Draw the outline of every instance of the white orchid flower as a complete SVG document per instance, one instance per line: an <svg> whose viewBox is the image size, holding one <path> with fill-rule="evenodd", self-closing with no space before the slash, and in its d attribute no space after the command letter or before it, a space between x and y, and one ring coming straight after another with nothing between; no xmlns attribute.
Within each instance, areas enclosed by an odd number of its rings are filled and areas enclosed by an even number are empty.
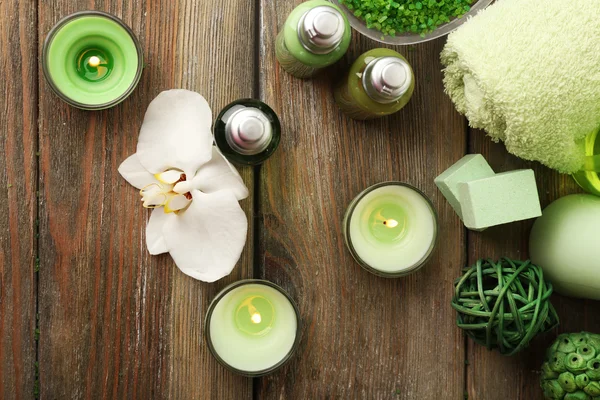
<svg viewBox="0 0 600 400"><path fill-rule="evenodd" d="M120 165L119 172L129 183L140 190L144 208L154 208L145 231L148 251L154 255L169 252L182 272L194 278L208 282L213 282L229 274L239 259L246 241L247 229L247 219L238 202L248 196L248 190L239 174L214 146L211 132L212 114L208 103L200 94L185 90L169 90L159 94L148 107L140 133L136 152Z"/></svg>

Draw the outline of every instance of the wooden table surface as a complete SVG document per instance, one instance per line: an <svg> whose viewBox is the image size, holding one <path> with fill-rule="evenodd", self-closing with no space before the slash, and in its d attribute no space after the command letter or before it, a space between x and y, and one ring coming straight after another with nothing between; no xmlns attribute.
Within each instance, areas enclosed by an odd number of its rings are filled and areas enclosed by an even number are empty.
<svg viewBox="0 0 600 400"><path fill-rule="evenodd" d="M453 282L463 266L481 257L526 258L530 221L490 229L482 233L468 232L432 182L435 176L467 153L483 153L496 171L534 168L543 205L577 189L570 178L509 155L502 145L494 144L480 132L471 130L443 91L439 54L446 39L399 49L413 66L417 81L415 95L406 108L393 117L365 123L351 121L339 112L332 98L332 84L355 57L378 44L356 34L346 58L326 74L309 82L295 79L282 72L274 57L275 36L288 14L301 0L0 0L0 399L91 399L428 399L542 400L537 374L545 348L559 332L587 330L600 332L599 303L553 296L563 324L555 331L537 338L529 349L510 359L471 343L455 325L455 314L449 305ZM242 204L250 223L248 242L241 261L229 277L213 284L201 283L179 272L168 255L150 256L146 249L144 232L149 213L140 206L138 193L118 175L117 166L134 151L146 106L160 91L172 88L185 88L203 93L216 113L229 102L242 97L258 97L272 106L282 119L283 133L280 148L264 166L239 170L252 194ZM45 83L38 60L46 33L62 17L85 8L103 10L121 17L138 34L148 63L136 92L121 105L103 112L83 112L60 102ZM234 375L216 363L205 345L202 324L209 302L226 284L248 277L265 278L283 286L298 302L304 323L300 347L290 363L276 374L255 380ZM402 279L385 279L371 275L354 262L343 244L341 221L348 202L365 187L386 180L401 180L417 186L432 198L440 218L440 241L432 261L418 273Z"/></svg>

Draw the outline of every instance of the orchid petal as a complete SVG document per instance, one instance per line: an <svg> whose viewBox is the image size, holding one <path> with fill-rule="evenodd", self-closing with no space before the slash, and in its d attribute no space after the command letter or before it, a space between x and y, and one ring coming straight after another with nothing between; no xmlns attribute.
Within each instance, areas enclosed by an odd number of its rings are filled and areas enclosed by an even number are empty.
<svg viewBox="0 0 600 400"><path fill-rule="evenodd" d="M180 194L184 194L191 191L191 190L195 189L192 185L192 181L183 181L178 183L173 187L173 191L176 193Z"/></svg>
<svg viewBox="0 0 600 400"><path fill-rule="evenodd" d="M189 176L193 176L200 167L211 159L211 153L213 138L211 133L212 115L210 108L206 100L199 93L178 89L161 92L149 105L141 129L137 149L137 155L141 164L152 174L160 173L169 169L178 168L182 170Z"/></svg>
<svg viewBox="0 0 600 400"><path fill-rule="evenodd" d="M146 241L149 254L156 255L168 252L168 248L164 239L163 232L164 226L170 218L176 218L177 216L172 213L165 213L163 209L154 209L152 212L146 228Z"/></svg>
<svg viewBox="0 0 600 400"><path fill-rule="evenodd" d="M188 206L191 200L188 200L184 195L178 194L170 196L164 205L164 212L167 213L172 213L170 212L181 210Z"/></svg>
<svg viewBox="0 0 600 400"><path fill-rule="evenodd" d="M193 200L188 208L180 213L174 218L170 218L165 225L163 231L165 240L170 253L178 267L186 274L194 278L207 282L213 282L229 274L235 266L241 255L246 239L248 225L246 216L233 193L229 191L220 191L208 194L195 190L191 192Z"/></svg>
<svg viewBox="0 0 600 400"><path fill-rule="evenodd" d="M154 175L154 178L160 182L166 184L173 184L180 180L181 179L182 171L173 169L160 173Z"/></svg>
<svg viewBox="0 0 600 400"><path fill-rule="evenodd" d="M137 189L141 189L149 184L155 182L154 176L143 167L139 160L137 154L133 154L121 163L118 169L118 171L125 180Z"/></svg>
<svg viewBox="0 0 600 400"><path fill-rule="evenodd" d="M163 193L159 193L148 197L144 196L142 199L143 203L143 207L148 208L156 208L164 205L167 203L168 199L167 195Z"/></svg>
<svg viewBox="0 0 600 400"><path fill-rule="evenodd" d="M202 166L194 176L192 186L197 189L205 193L214 193L223 190L231 190L239 201L248 197L249 192L237 170L231 165L215 147L213 147L212 156L211 160Z"/></svg>

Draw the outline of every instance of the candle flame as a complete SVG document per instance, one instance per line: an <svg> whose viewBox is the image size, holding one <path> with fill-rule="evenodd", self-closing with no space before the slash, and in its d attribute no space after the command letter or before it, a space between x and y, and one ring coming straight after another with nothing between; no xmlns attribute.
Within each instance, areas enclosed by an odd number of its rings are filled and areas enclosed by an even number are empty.
<svg viewBox="0 0 600 400"><path fill-rule="evenodd" d="M95 56L93 56L89 58L88 64L92 67L97 67L99 66L101 61L99 57Z"/></svg>
<svg viewBox="0 0 600 400"><path fill-rule="evenodd" d="M255 324L260 324L262 319L260 313L256 312L251 315L251 321Z"/></svg>
<svg viewBox="0 0 600 400"><path fill-rule="evenodd" d="M394 228L398 226L398 221L397 221L394 219L389 219L383 222L386 227L390 228Z"/></svg>

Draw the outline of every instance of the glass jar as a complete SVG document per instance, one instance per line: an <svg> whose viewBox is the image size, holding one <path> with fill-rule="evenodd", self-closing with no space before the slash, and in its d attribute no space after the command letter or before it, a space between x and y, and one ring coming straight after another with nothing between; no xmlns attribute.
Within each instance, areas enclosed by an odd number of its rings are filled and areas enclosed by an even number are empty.
<svg viewBox="0 0 600 400"><path fill-rule="evenodd" d="M262 376L273 372L281 367L292 357L299 345L301 328L301 320L298 308L290 296L279 286L269 281L256 279L248 279L233 283L221 291L210 304L206 316L204 328L205 337L210 351L220 364L234 373L250 377Z"/></svg>
<svg viewBox="0 0 600 400"><path fill-rule="evenodd" d="M139 82L143 68L143 53L140 43L130 28L118 18L110 14L98 11L85 11L72 14L64 18L53 27L47 36L42 49L42 69L49 86L62 100L75 107L86 110L99 110L109 108L121 102L131 94Z"/></svg>
<svg viewBox="0 0 600 400"><path fill-rule="evenodd" d="M433 254L437 240L438 228L437 214L430 200L417 188L402 182L384 182L369 187L353 199L346 211L343 223L343 235L348 249L358 264L368 271L379 276L393 278L409 275L424 266Z"/></svg>

